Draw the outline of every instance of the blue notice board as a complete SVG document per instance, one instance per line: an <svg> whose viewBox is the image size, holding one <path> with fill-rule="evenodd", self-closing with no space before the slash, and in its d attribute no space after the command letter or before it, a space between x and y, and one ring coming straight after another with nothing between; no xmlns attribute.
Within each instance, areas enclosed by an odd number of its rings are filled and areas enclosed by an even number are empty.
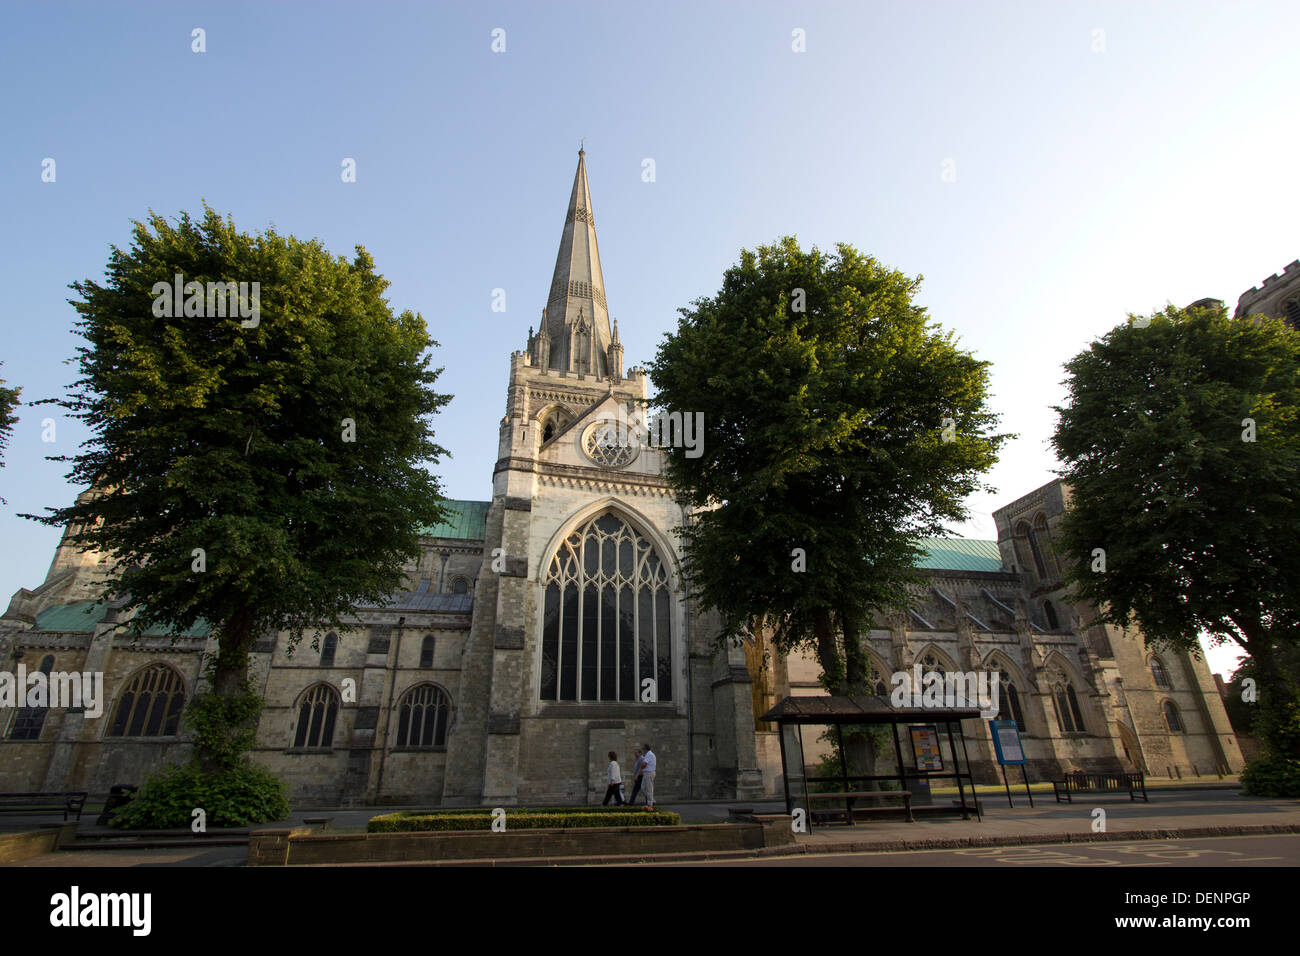
<svg viewBox="0 0 1300 956"><path fill-rule="evenodd" d="M1000 765L1024 765L1026 761L1017 725L1014 720L991 720L990 725L997 760Z"/></svg>

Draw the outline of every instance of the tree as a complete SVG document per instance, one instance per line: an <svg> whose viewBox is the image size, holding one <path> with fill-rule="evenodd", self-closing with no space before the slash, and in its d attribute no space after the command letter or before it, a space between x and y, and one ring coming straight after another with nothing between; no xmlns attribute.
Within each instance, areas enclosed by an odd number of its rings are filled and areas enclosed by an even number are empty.
<svg viewBox="0 0 1300 956"><path fill-rule="evenodd" d="M262 632L287 630L295 644L307 628L346 627L343 617L359 603L383 603L400 584L404 561L418 553L418 525L441 519L439 483L423 466L446 452L434 443L430 417L450 399L431 390L442 369L430 369L430 340L423 318L407 310L396 316L382 295L387 284L362 246L351 262L331 256L320 244L268 232L247 236L206 206L200 222L183 214L174 226L151 212L148 224L136 223L129 252L112 247L104 286L90 279L72 284L84 344L76 353L81 376L60 404L89 427L91 436L73 462L69 479L95 489L72 506L54 509L35 520L73 527L73 543L105 553L112 568L103 589L136 613L131 628L177 633L205 620L220 640L210 674L215 698L191 710L201 762L214 774L251 740L247 668L250 645ZM212 729L225 724L229 740Z"/></svg>
<svg viewBox="0 0 1300 956"><path fill-rule="evenodd" d="M1289 759L1300 757L1300 706L1277 661L1283 647L1296 644L1300 619L1300 557L1294 545L1300 532L1300 336L1278 319L1232 319L1223 308L1186 311L1171 307L1112 330L1066 364L1068 397L1053 439L1071 495L1062 526L1062 548L1073 566L1066 573L1076 593L1100 609L1098 619L1123 628L1136 621L1149 644L1199 652L1198 635L1206 632L1215 644L1232 640L1250 656L1259 684L1260 714L1255 726L1270 751Z"/></svg>
<svg viewBox="0 0 1300 956"><path fill-rule="evenodd" d="M997 418L987 410L988 365L959 349L951 335L930 327L925 310L911 302L919 283L840 243L834 255L800 249L794 237L742 254L739 263L726 271L720 292L680 310L679 326L661 345L649 370L658 390L651 402L669 413L704 414L704 448L695 458L687 447L667 448L666 475L692 514L683 539L686 572L703 607L720 612L723 643L757 626L770 626L778 649L814 646L827 686L842 693L863 693L868 670L858 631L874 612L910 604L907 586L917 581L918 537L942 534L946 522L967 518L964 499L980 487L977 476L990 467L1005 436L991 433Z"/></svg>
<svg viewBox="0 0 1300 956"><path fill-rule="evenodd" d="M8 442L18 418L13 412L19 403L20 389L6 387L4 380L0 378L0 467L4 466L4 452L8 446ZM0 498L0 503L4 502L4 498ZM0 369L4 364L0 363Z"/></svg>

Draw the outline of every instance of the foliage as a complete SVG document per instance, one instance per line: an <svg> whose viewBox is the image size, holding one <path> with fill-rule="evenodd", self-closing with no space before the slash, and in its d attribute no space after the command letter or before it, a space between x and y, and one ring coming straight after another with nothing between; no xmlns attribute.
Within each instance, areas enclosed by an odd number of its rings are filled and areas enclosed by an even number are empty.
<svg viewBox="0 0 1300 956"><path fill-rule="evenodd" d="M930 326L925 310L911 302L919 283L841 243L833 255L801 249L789 236L775 245L742 251L739 263L725 272L721 291L682 310L677 329L663 341L649 370L658 389L652 404L667 411L704 415L703 454L691 458L683 446L666 450L666 474L683 500L694 509L684 540L685 566L703 606L721 612L721 641L738 638L759 619L774 625L774 644L784 651L815 641L823 670L837 686L849 677L831 631L832 624L847 633L850 656L857 646L857 623L874 611L908 604L906 585L917 580L918 537L942 534L946 523L967 517L964 500L980 487L977 477L992 465L1005 436L991 433L997 418L987 410L988 365L960 349L951 335ZM795 569L795 549L804 549L806 574Z"/></svg>
<svg viewBox="0 0 1300 956"><path fill-rule="evenodd" d="M1244 793L1252 796L1291 799L1300 798L1300 760L1290 757L1274 755L1265 755L1247 765L1243 770L1240 777Z"/></svg>
<svg viewBox="0 0 1300 956"><path fill-rule="evenodd" d="M129 803L115 811L110 820L112 827L126 829L189 829L194 819L193 810L199 807L205 811L207 828L238 827L285 819L291 811L282 783L269 770L253 764L238 764L225 768L215 775L203 772L196 762L168 767L150 777Z"/></svg>
<svg viewBox="0 0 1300 956"><path fill-rule="evenodd" d="M544 810L508 809L505 820L507 831L526 829L551 828L567 829L601 827L651 826L681 826L680 816L675 812L655 810L630 811L619 808L584 808L548 808ZM417 813L394 813L373 817L367 825L367 832L474 831L491 830L493 817L489 810L478 809L457 812Z"/></svg>
<svg viewBox="0 0 1300 956"><path fill-rule="evenodd" d="M14 426L17 422L17 417L13 412L18 407L21 389L6 387L4 380L0 378L0 467L4 466L4 454ZM5 499L0 498L0 504ZM1 369L4 363L0 363Z"/></svg>
<svg viewBox="0 0 1300 956"><path fill-rule="evenodd" d="M1281 647L1295 644L1300 622L1300 501L1300 335L1279 320L1231 319L1223 308L1185 311L1173 307L1112 331L1067 363L1068 406L1056 409L1061 417L1053 439L1072 498L1062 525L1061 546L1071 565L1067 574L1076 594L1101 610L1098 618L1122 627L1137 622L1149 643L1197 651L1199 633L1207 632L1215 643L1234 639L1257 662L1261 708L1281 708L1269 724L1275 732L1289 723L1284 711L1295 709L1294 697L1279 680L1274 658ZM1300 733L1285 739L1274 734L1271 744L1279 752L1300 755Z"/></svg>
<svg viewBox="0 0 1300 956"><path fill-rule="evenodd" d="M70 526L73 543L105 554L113 566L103 588L138 612L129 626L136 632L177 633L206 620L219 638L213 693L234 699L244 693L248 648L261 632L286 630L296 643L307 628L347 628L344 618L357 605L383 603L400 584L404 562L418 553L418 527L441 519L439 483L423 466L446 452L434 443L430 419L450 398L431 390L441 370L430 368L430 340L423 318L407 310L396 316L382 294L387 284L359 245L351 262L331 255L319 244L268 232L250 237L206 207L201 221L183 214L174 226L157 214L135 225L131 250L112 249L103 286L90 279L72 284L84 345L76 350L81 377L60 404L89 428L91 437L73 461L69 479L94 490L69 507L50 509L36 521ZM172 317L159 313L159 294L179 273L187 283L246 282L257 319L217 315L220 296L194 299L205 318L176 302Z"/></svg>

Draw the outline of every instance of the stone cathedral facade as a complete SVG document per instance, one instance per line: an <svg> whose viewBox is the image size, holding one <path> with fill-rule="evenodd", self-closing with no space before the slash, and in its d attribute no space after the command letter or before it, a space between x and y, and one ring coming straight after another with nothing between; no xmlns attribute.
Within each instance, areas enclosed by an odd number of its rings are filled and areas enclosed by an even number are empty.
<svg viewBox="0 0 1300 956"><path fill-rule="evenodd" d="M659 757L658 798L750 799L779 793L781 768L775 730L757 719L783 696L821 693L810 657L767 655L761 636L750 647L716 649L716 623L697 609L682 575L678 529L689 519L662 477L662 452L608 426L649 392L644 370L627 367L606 298L584 154L580 152L553 277L539 326L511 357L490 501L450 501L447 521L423 530L421 557L409 566L403 589L384 607L358 607L352 629L318 634L291 651L285 634L266 634L253 650L251 670L265 701L254 758L287 780L297 805L491 805L599 802L610 749L629 767L632 747L649 740ZM1004 716L1019 721L1034 778L1074 769L1138 767L1155 776L1204 776L1241 769L1241 754L1206 664L1188 655L1149 652L1138 634L1081 626L1090 616L1069 604L1051 541L1069 492L1055 481L997 511L998 541L928 540L928 579L911 608L877 621L863 638L882 689L894 670L997 670L1002 674ZM15 593L0 623L0 669L102 672L107 700L98 718L78 708L0 709L0 790L86 789L99 794L189 755L181 707L193 696L215 642L202 627L184 635L125 636L117 608L93 603L99 558L72 549L65 537L42 584ZM970 720L965 729L978 776L992 781L996 774L987 727Z"/></svg>

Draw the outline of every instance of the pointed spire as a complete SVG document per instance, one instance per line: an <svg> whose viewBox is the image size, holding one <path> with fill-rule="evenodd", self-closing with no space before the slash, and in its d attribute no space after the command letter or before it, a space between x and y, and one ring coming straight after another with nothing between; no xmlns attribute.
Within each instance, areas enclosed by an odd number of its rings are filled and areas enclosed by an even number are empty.
<svg viewBox="0 0 1300 956"><path fill-rule="evenodd" d="M590 326L594 353L602 367L612 336L594 223L594 217L585 163L585 149L579 149L577 168L572 188L546 309L546 320L542 330L552 342L551 365L569 370L581 368L579 356L569 354L570 330L582 315ZM587 369L604 377L606 368Z"/></svg>

